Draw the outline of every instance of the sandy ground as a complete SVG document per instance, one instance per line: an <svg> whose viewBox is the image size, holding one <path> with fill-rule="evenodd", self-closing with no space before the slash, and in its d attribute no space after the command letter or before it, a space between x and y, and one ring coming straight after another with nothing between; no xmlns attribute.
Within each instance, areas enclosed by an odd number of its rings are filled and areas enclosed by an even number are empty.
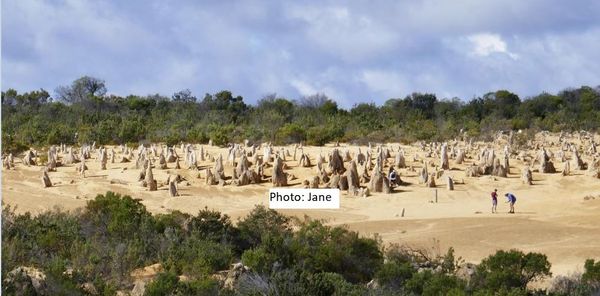
<svg viewBox="0 0 600 296"><path fill-rule="evenodd" d="M417 172L424 165L419 161L412 161L415 153L422 159L425 154L417 145L410 146L402 145L406 153L407 166L414 166L415 172L408 169L399 170L402 180L411 184L399 187L391 194L376 193L369 197L351 197L343 192L340 210L286 210L281 212L300 217L305 215L326 221L329 225L344 225L367 236L377 235L386 243L399 243L444 252L450 246L454 247L457 255L469 262L478 262L496 250L516 248L525 251L533 251L545 253L551 262L553 274L567 274L581 270L586 257L600 259L600 180L575 170L571 176L533 172L534 186L523 185L519 178L523 162L511 158L511 170L508 178L485 176L474 178L465 177L464 166L476 161L477 150L472 150L464 164L458 165L450 158L451 170L444 173L453 177L456 183L454 191L447 191L444 177L437 180L437 188L427 188L418 182ZM42 188L40 179L42 167L26 167L17 160L16 169L2 171L2 203L17 207L17 211L37 213L56 207L66 210L74 210L83 206L97 195L109 190L139 198L149 211L160 214L176 209L193 214L205 207L218 210L231 216L234 221L244 216L257 204L268 205L267 193L271 182L240 187L205 185L205 173L186 169L174 170L172 162L166 170L153 169L154 175L159 183L159 191L150 192L136 182L139 171L133 163L108 163L108 170L101 170L98 162L92 159L85 162L90 167L85 179L75 173L75 165L62 166L49 175L55 187ZM293 187L302 187L301 182L316 173L315 167L301 169L291 157L287 157L288 172L299 178L291 182ZM169 174L180 174L188 180L179 184L180 197L170 197L164 184ZM517 197L516 214L507 214L508 207L503 196L505 192L513 192ZM304 147L313 162L319 153L326 155L333 147ZM498 213L492 215L490 192L495 188L500 191ZM204 146L207 153L215 156L221 153L226 159L227 149ZM353 155L359 147L341 144L341 151L348 149ZM230 177L234 168L225 162L225 173ZM128 181L128 185L110 184L113 179ZM200 167L213 167L212 162L199 162ZM562 171L562 163L555 159L555 168ZM501 145L496 145L496 156L502 153ZM399 144L386 144L396 152ZM438 203L432 202L437 189ZM584 200L584 196L594 196L595 199ZM585 161L590 161L592 156L583 156ZM559 147L551 147L550 151L557 152ZM394 151L388 163L394 162ZM264 172L270 177L271 168ZM406 216L400 217L404 208ZM437 159L429 158L437 164ZM179 156L184 154L177 149Z"/></svg>

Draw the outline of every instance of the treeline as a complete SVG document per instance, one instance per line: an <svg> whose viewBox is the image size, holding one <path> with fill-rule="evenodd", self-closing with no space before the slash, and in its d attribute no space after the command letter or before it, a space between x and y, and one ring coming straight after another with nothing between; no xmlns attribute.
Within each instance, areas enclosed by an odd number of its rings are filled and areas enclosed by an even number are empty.
<svg viewBox="0 0 600 296"><path fill-rule="evenodd" d="M130 291L133 285L130 275L132 270L160 262L164 270L146 287L145 295L589 295L600 292L600 262L586 260L584 274L559 278L549 290L530 290L529 283L549 277L551 265L545 255L514 250L497 252L471 268L471 273L465 271L463 261L450 248L445 254L394 245L385 247L378 238L366 238L343 227L331 227L314 220L299 221L260 206L256 207L244 218L235 223L226 215L206 209L193 216L176 211L152 216L138 200L109 192L89 201L83 210L71 213L54 210L34 216L27 214L18 215L9 207L4 207L2 215L2 295L34 295L42 292L47 295L83 295L93 290L99 295L113 295L118 291ZM239 262L249 268L227 285L218 279L219 271L231 268L231 264ZM20 267L35 267L45 274L44 283L36 286L25 276L17 276L13 271Z"/></svg>
<svg viewBox="0 0 600 296"><path fill-rule="evenodd" d="M204 143L212 139L214 144L221 145L246 139L253 141L269 141L282 144L302 141L311 145L322 145L330 141L363 142L442 140L454 137L462 130L472 137L489 136L492 131L526 129L558 131L597 130L600 126L600 88L583 87L565 90L555 95L546 93L524 99L508 91L500 90L466 101L457 98L440 100L433 94L415 93L404 98L390 99L380 106L370 103L355 104L350 110L342 109L332 100L322 94L290 100L272 95L263 98L255 105L247 105L241 96L236 96L229 91L223 91L197 98L187 89L167 97L156 94L146 96L130 95L126 97L108 95L104 81L91 77L82 77L68 86L59 87L53 99L46 90L19 93L12 89L2 92L2 137L4 149L15 151L26 147L62 143L71 144L96 142L100 144L138 143L144 141L175 143L182 141Z"/></svg>

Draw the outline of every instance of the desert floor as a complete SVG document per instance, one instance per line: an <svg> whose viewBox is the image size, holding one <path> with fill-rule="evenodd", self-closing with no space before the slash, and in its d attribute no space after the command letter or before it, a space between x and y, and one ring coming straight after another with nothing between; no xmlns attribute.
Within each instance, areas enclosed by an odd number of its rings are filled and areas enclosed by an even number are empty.
<svg viewBox="0 0 600 296"><path fill-rule="evenodd" d="M399 243L443 252L451 246L468 262L477 262L499 249L516 249L545 253L551 262L553 274L567 274L581 270L586 257L600 259L600 180L575 170L571 175L533 173L534 186L523 185L519 178L523 162L512 158L509 178L486 176L475 178L465 178L464 166L476 161L477 150L473 150L464 164L457 165L450 158L450 170L444 173L454 177L455 191L447 191L444 177L437 180L437 188L427 188L418 182L417 172L423 165L421 161L414 161L413 155L425 155L418 146L401 145L406 153L407 166L414 166L414 171L407 169L399 170L402 180L411 184L399 187L391 194L375 193L368 197L350 197L343 191L340 210L286 210L282 213L301 217L305 215L326 221L329 225L344 225L367 236L378 234L385 243ZM268 205L267 193L271 183L238 187L232 185L222 186L205 185L204 170L173 169L173 163L165 170L153 169L154 175L160 186L158 191L151 192L137 183L138 170L133 163L108 163L108 170L101 170L98 162L92 159L85 162L90 167L85 179L75 173L75 165L62 166L49 174L55 187L42 188L40 177L43 166L27 167L16 160L16 170L2 170L2 203L17 207L16 211L37 213L56 207L66 210L75 210L84 206L88 200L109 190L139 198L150 212L159 213L177 210L193 214L206 207L228 214L235 220L246 215L257 204ZM288 172L298 177L291 185L302 188L302 181L316 174L315 167L301 168L291 157L287 157ZM169 174L179 174L188 180L178 184L180 196L170 198L165 182ZM227 149L204 146L207 153L215 156L220 153L224 156L225 172L230 177L234 168L226 162ZM504 192L513 192L517 197L516 214L508 214L508 204L504 203ZM333 147L305 147L304 152L309 154L313 163L319 153L326 155ZM498 213L492 215L490 193L496 187L499 191ZM356 153L359 147L341 144L340 149ZM398 144L388 144L393 150L389 163L393 163ZM212 162L199 162L200 167L212 167ZM128 185L110 183L115 179L126 181ZM562 163L554 163L558 171L562 170ZM439 203L433 203L436 189ZM264 172L270 177L271 168ZM180 157L183 153L178 147L177 151ZM497 147L496 155L503 150ZM404 208L406 216L400 217ZM438 163L438 159L430 158L433 162ZM583 198L592 195L595 199Z"/></svg>

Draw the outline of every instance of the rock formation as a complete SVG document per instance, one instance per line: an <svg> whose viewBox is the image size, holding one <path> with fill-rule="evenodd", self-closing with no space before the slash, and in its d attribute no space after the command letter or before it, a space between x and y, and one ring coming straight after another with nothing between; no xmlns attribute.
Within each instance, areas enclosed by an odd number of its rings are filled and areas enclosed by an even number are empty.
<svg viewBox="0 0 600 296"><path fill-rule="evenodd" d="M427 168L427 164L424 164L424 165L421 170L419 175L420 179L420 183L424 184L427 183L429 176Z"/></svg>
<svg viewBox="0 0 600 296"><path fill-rule="evenodd" d="M214 185L218 184L220 179L214 174L213 174L211 169L207 167L206 172L206 184L209 185Z"/></svg>
<svg viewBox="0 0 600 296"><path fill-rule="evenodd" d="M108 157L107 152L105 148L101 148L99 152L99 160L101 164L101 170L106 170L107 160L108 162Z"/></svg>
<svg viewBox="0 0 600 296"><path fill-rule="evenodd" d="M25 156L23 159L23 163L28 166L36 165L35 156L34 152L32 150L28 150L25 154Z"/></svg>
<svg viewBox="0 0 600 296"><path fill-rule="evenodd" d="M504 166L500 164L500 160L497 157L494 161L494 164L492 170L492 175L495 176L507 178L507 173L505 168Z"/></svg>
<svg viewBox="0 0 600 296"><path fill-rule="evenodd" d="M554 173L557 171L556 170L545 149L543 147L538 156L540 164L539 171L541 173Z"/></svg>
<svg viewBox="0 0 600 296"><path fill-rule="evenodd" d="M327 188L337 188L339 187L340 177L338 174L333 174L331 177L331 178L327 185Z"/></svg>
<svg viewBox="0 0 600 296"><path fill-rule="evenodd" d="M435 179L435 175L433 172L429 177L427 181L426 182L426 186L431 188L435 188L436 186Z"/></svg>
<svg viewBox="0 0 600 296"><path fill-rule="evenodd" d="M448 144L444 143L441 148L440 155L440 166L442 170L447 170L449 169L449 165L447 149L447 145Z"/></svg>
<svg viewBox="0 0 600 296"><path fill-rule="evenodd" d="M466 177L478 177L482 175L483 173L482 169L478 166L473 164L474 165L467 166L465 170L465 173Z"/></svg>
<svg viewBox="0 0 600 296"><path fill-rule="evenodd" d="M597 159L595 158L589 163L588 168L586 175L591 176L595 178L600 178L600 159Z"/></svg>
<svg viewBox="0 0 600 296"><path fill-rule="evenodd" d="M159 156L158 167L161 169L167 169L167 162L163 153ZM175 162L178 163L178 159L176 156Z"/></svg>
<svg viewBox="0 0 600 296"><path fill-rule="evenodd" d="M396 155L395 160L395 168L399 169L404 168L406 167L404 153L401 149Z"/></svg>
<svg viewBox="0 0 600 296"><path fill-rule="evenodd" d="M572 158L573 163L572 165L574 169L579 170L583 170L587 169L587 164L583 162L583 161L579 155L579 153L575 145L572 145L572 149L573 159Z"/></svg>
<svg viewBox="0 0 600 296"><path fill-rule="evenodd" d="M301 167L310 167L311 165L309 156L306 154L302 153L302 155L300 157L298 164Z"/></svg>
<svg viewBox="0 0 600 296"><path fill-rule="evenodd" d="M43 173L42 178L41 176L42 183L44 187L52 187L52 184L48 175L47 171L44 170Z"/></svg>
<svg viewBox="0 0 600 296"><path fill-rule="evenodd" d="M523 184L532 185L532 173L529 167L527 166L522 169L521 179Z"/></svg>
<svg viewBox="0 0 600 296"><path fill-rule="evenodd" d="M85 178L85 171L89 170L85 163L85 159L83 158L82 157L80 164L76 167L76 171L83 177Z"/></svg>
<svg viewBox="0 0 600 296"><path fill-rule="evenodd" d="M224 170L223 161L222 155L218 155L220 156L215 160L214 171L214 173L219 176L217 177L224 180L225 178Z"/></svg>
<svg viewBox="0 0 600 296"><path fill-rule="evenodd" d="M288 174L283 171L283 164L284 164L281 158L277 157L276 156L273 166L272 183L274 187L278 187L287 186L287 182Z"/></svg>
<svg viewBox="0 0 600 296"><path fill-rule="evenodd" d="M457 163L455 164L461 164L463 163L465 158L465 154L464 150L460 149L458 149L458 150L455 162Z"/></svg>
<svg viewBox="0 0 600 296"><path fill-rule="evenodd" d="M360 184L358 183L360 182L358 172L357 166L355 161L351 161L350 164L350 168L346 171L345 176L346 174L350 189L351 188L358 188Z"/></svg>
<svg viewBox="0 0 600 296"><path fill-rule="evenodd" d="M570 162L566 161L565 160L563 169L562 174L563 176L567 176L570 175L571 171L570 173Z"/></svg>
<svg viewBox="0 0 600 296"><path fill-rule="evenodd" d="M153 176L152 167L151 163L148 163L148 164L145 175L145 179L144 179L146 186L149 190L150 191L156 191L157 189L157 183Z"/></svg>
<svg viewBox="0 0 600 296"><path fill-rule="evenodd" d="M174 197L179 196L175 180L169 180L168 185L169 183L169 192L171 197Z"/></svg>
<svg viewBox="0 0 600 296"><path fill-rule="evenodd" d="M356 156L356 160L358 164L363 165L365 163L366 159L366 158L365 154L362 153L360 147Z"/></svg>
<svg viewBox="0 0 600 296"><path fill-rule="evenodd" d="M454 184L453 180L449 175L447 178L447 188L449 191L453 191L454 189Z"/></svg>
<svg viewBox="0 0 600 296"><path fill-rule="evenodd" d="M341 156L338 149L333 149L333 150L329 158L329 169L332 174L335 173L342 174L346 171L345 170L342 157Z"/></svg>

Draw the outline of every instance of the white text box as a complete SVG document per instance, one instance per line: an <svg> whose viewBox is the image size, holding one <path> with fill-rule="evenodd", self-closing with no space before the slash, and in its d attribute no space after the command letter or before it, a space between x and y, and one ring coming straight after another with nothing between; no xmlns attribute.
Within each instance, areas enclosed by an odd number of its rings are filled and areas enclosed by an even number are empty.
<svg viewBox="0 0 600 296"><path fill-rule="evenodd" d="M274 209L340 209L340 194L339 189L311 189L289 188L271 188L268 194L269 204L269 208Z"/></svg>

